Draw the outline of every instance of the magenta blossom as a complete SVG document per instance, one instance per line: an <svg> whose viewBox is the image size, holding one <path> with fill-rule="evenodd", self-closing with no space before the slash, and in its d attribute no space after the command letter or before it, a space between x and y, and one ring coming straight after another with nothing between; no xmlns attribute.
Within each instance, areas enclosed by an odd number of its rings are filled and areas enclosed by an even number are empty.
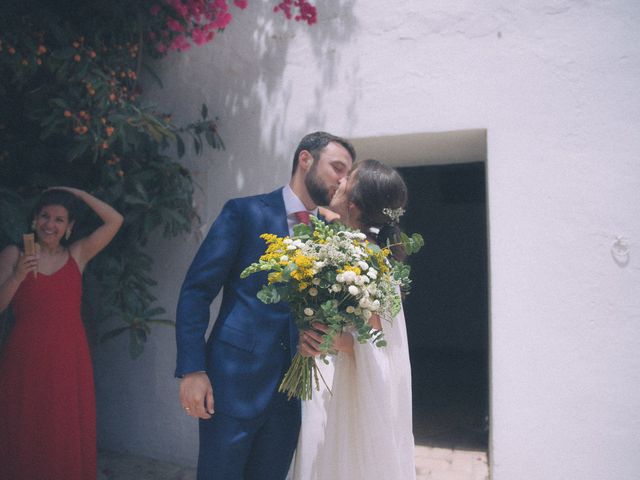
<svg viewBox="0 0 640 480"><path fill-rule="evenodd" d="M232 20L232 15L229 11L230 5L229 0L155 0L159 3L151 5L149 12L152 16L157 17L162 21L162 27L148 33L147 38L157 42L155 46L156 51L163 54L169 51L183 51L189 49L192 44L203 45L213 40L216 30L221 30L227 27ZM282 11L286 18L305 22L311 25L317 22L317 9L306 0L279 0L278 5L274 8L275 12ZM248 0L233 0L233 5L240 9L245 9L249 4Z"/></svg>

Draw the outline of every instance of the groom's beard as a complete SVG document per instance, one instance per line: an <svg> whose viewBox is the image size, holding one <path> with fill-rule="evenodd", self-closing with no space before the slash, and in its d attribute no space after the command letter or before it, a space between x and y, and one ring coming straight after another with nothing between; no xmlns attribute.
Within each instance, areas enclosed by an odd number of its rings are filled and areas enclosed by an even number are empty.
<svg viewBox="0 0 640 480"><path fill-rule="evenodd" d="M319 177L317 174L317 162L315 162L305 178L305 185L310 196L316 205L324 206L329 205L331 198L328 187L326 185Z"/></svg>

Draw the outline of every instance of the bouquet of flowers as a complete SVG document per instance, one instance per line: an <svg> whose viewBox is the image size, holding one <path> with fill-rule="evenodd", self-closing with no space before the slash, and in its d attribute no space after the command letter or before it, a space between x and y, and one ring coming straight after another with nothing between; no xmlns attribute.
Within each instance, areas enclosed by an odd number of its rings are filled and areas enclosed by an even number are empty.
<svg viewBox="0 0 640 480"><path fill-rule="evenodd" d="M312 226L302 224L294 226L294 237L281 237L266 233L260 236L268 243L266 250L259 260L248 267L241 274L242 279L258 271L268 271L268 283L258 292L258 298L266 304L287 300L298 328L302 330L311 329L314 323L324 324L328 329L320 346L323 356L331 353L334 337L345 329L354 332L358 341L362 343L371 340L378 348L386 345L382 331L372 329L368 321L374 313L385 319L392 319L399 312L401 305L400 288L409 284L409 266L391 260L389 247L381 248L374 243L368 241L366 235L339 224L327 224L311 216ZM314 383L319 391L319 370L313 357L305 357L296 352L291 365L280 384L279 391L287 393L289 399L295 397L305 400L311 399ZM410 253L420 248L423 244L422 237L416 233L411 237L402 234L402 242Z"/></svg>

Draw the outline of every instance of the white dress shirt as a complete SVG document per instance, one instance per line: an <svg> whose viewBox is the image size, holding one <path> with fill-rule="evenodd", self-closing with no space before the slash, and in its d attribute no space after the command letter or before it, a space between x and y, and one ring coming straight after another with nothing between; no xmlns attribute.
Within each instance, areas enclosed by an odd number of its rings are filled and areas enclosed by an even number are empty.
<svg viewBox="0 0 640 480"><path fill-rule="evenodd" d="M293 226L300 223L294 214L297 212L306 210L312 215L317 216L318 212L318 208L309 211L306 208L303 203L293 191L288 184L283 189L283 196L287 218L289 233L291 237L293 234Z"/></svg>

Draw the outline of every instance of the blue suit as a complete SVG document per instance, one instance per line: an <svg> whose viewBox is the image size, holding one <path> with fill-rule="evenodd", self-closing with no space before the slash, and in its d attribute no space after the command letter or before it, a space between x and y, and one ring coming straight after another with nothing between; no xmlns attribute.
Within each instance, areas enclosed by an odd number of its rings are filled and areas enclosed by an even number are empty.
<svg viewBox="0 0 640 480"><path fill-rule="evenodd" d="M296 349L297 331L286 304L264 305L255 295L267 281L266 273L255 274L240 280L240 272L263 254L266 244L259 234L272 233L282 236L289 235L282 188L268 194L229 200L224 206L198 251L186 275L179 297L176 322L177 358L176 376L197 371L206 371L212 383L215 402L215 413L211 420L200 420L200 452L198 464L198 480L236 480L247 479L283 480L296 445L300 422L300 403L295 400L287 401L285 396L276 391ZM205 344L205 333L210 321L209 306L222 287L223 291L222 305L210 336Z"/></svg>

